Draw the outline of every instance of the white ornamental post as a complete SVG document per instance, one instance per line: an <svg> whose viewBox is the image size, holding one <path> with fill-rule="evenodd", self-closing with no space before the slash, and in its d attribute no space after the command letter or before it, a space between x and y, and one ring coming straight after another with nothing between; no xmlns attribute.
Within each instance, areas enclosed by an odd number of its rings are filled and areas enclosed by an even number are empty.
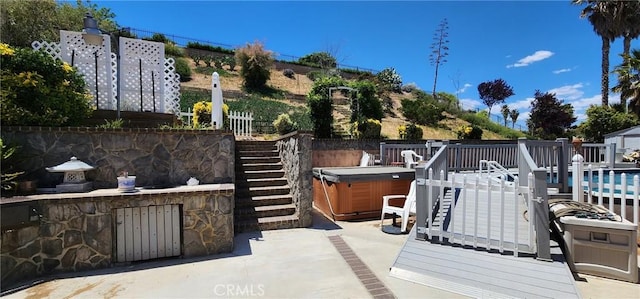
<svg viewBox="0 0 640 299"><path fill-rule="evenodd" d="M584 158L579 154L575 154L572 158L572 171L573 201L578 201L582 202L583 198L582 178L584 174L583 165Z"/></svg>
<svg viewBox="0 0 640 299"><path fill-rule="evenodd" d="M223 113L222 109L223 103L222 93L220 83L219 75L216 71L212 75L212 91L211 95L212 105L212 116L211 114L212 127L216 129L221 129L223 126Z"/></svg>

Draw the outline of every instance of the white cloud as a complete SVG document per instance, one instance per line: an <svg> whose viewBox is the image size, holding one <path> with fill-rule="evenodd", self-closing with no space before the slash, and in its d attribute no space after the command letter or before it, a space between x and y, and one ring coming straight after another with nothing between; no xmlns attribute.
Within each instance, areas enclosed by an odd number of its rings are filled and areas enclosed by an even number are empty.
<svg viewBox="0 0 640 299"><path fill-rule="evenodd" d="M533 54L525 57L519 60L518 61L518 62L513 64L507 65L507 68L516 67L522 67L527 66L532 63L546 59L554 55L554 53L550 51L544 50L538 50Z"/></svg>
<svg viewBox="0 0 640 299"><path fill-rule="evenodd" d="M577 84L561 86L561 87L551 89L547 92L557 95L555 96L560 100L575 100L580 98L585 94L581 89L584 87L582 83L577 83Z"/></svg>
<svg viewBox="0 0 640 299"><path fill-rule="evenodd" d="M467 83L466 82L463 86L463 87L456 91L456 93L464 93L468 88L472 86L471 84Z"/></svg>
<svg viewBox="0 0 640 299"><path fill-rule="evenodd" d="M561 69L552 71L552 73L557 74L563 73L565 72L569 72L573 70L570 68L563 68L565 69Z"/></svg>
<svg viewBox="0 0 640 299"><path fill-rule="evenodd" d="M482 105L484 104L481 101L472 99L460 99L459 101L462 107L462 109L469 110L473 110Z"/></svg>

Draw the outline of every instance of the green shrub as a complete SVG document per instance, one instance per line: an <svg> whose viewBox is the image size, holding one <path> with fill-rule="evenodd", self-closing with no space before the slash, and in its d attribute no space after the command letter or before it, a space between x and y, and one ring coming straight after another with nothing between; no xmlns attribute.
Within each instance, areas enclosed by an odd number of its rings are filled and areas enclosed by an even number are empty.
<svg viewBox="0 0 640 299"><path fill-rule="evenodd" d="M211 127L212 103L209 101L202 101L194 104L193 109L193 120L192 118L194 128L206 128ZM228 127L228 120L229 106L223 102L222 112L223 110L223 127Z"/></svg>
<svg viewBox="0 0 640 299"><path fill-rule="evenodd" d="M176 45L172 43L165 43L165 55L170 56L179 57L183 57L184 55L182 48L181 48Z"/></svg>
<svg viewBox="0 0 640 299"><path fill-rule="evenodd" d="M310 66L317 67L325 69L331 68L335 68L337 65L336 59L332 55L327 52L315 52L317 53L312 53L305 56L299 59L298 62L305 65Z"/></svg>
<svg viewBox="0 0 640 299"><path fill-rule="evenodd" d="M223 48L218 46L214 46L203 44L196 42L188 42L186 47L189 48L204 50L221 53L228 54L232 54L236 53L232 50Z"/></svg>
<svg viewBox="0 0 640 299"><path fill-rule="evenodd" d="M460 127L456 130L457 138L460 139L481 139L482 137L483 132L481 128L472 124L473 125L464 125Z"/></svg>
<svg viewBox="0 0 640 299"><path fill-rule="evenodd" d="M264 87L270 78L270 70L273 63L272 52L264 49L263 45L259 42L255 42L239 49L236 52L236 58L241 67L240 74L243 79L243 83L246 88L253 89L259 89Z"/></svg>
<svg viewBox="0 0 640 299"><path fill-rule="evenodd" d="M398 130L400 138L406 140L421 140L423 136L423 132L421 128L415 124L413 123L408 124L410 125L403 125L399 126Z"/></svg>
<svg viewBox="0 0 640 299"><path fill-rule="evenodd" d="M16 186L16 179L25 172L19 171L15 171L13 164L10 159L14 158L14 154L19 151L19 146L13 145L6 145L0 137L0 162L2 166L0 170L0 186L1 190L5 191L14 190Z"/></svg>
<svg viewBox="0 0 640 299"><path fill-rule="evenodd" d="M213 61L215 68L220 69L222 69L225 62L226 62L226 58L225 57L217 56L215 57L214 57Z"/></svg>
<svg viewBox="0 0 640 299"><path fill-rule="evenodd" d="M175 60L175 66L176 74L177 72L180 76L180 81L182 82L186 82L191 80L192 79L191 74L191 68L190 68L186 59L180 57L176 57Z"/></svg>
<svg viewBox="0 0 640 299"><path fill-rule="evenodd" d="M353 122L352 131L352 135L359 139L380 139L381 127L381 122L376 119L363 119L354 123Z"/></svg>
<svg viewBox="0 0 640 299"><path fill-rule="evenodd" d="M386 68L377 74L376 77L381 86L384 90L388 90L396 92L401 92L402 81L401 77L397 73L394 68Z"/></svg>
<svg viewBox="0 0 640 299"><path fill-rule="evenodd" d="M330 138L331 136L333 119L332 109L332 101L328 94L331 87L345 86L346 82L345 80L339 77L321 77L315 81L313 86L307 97L308 105L310 111L310 115L313 125L314 134L316 138Z"/></svg>
<svg viewBox="0 0 640 299"><path fill-rule="evenodd" d="M203 57L202 56L194 55L195 56L191 56L192 60L193 60L196 67L198 67L203 60Z"/></svg>
<svg viewBox="0 0 640 299"><path fill-rule="evenodd" d="M228 66L230 71L235 71L236 64L236 60L235 57L227 56L225 61Z"/></svg>
<svg viewBox="0 0 640 299"><path fill-rule="evenodd" d="M210 55L205 55L207 56L202 57L203 62L205 63L207 67L213 67L214 59L215 61L214 56Z"/></svg>
<svg viewBox="0 0 640 299"><path fill-rule="evenodd" d="M296 124L291 120L289 115L285 113L278 115L277 119L273 122L273 124L276 130L280 135L284 135L288 133L292 132L296 130Z"/></svg>
<svg viewBox="0 0 640 299"><path fill-rule="evenodd" d="M445 109L430 97L424 98L419 98L414 100L410 99L401 99L401 110L404 116L409 120L418 124L430 126L436 125L441 120L445 118L442 113Z"/></svg>
<svg viewBox="0 0 640 299"><path fill-rule="evenodd" d="M323 77L325 77L324 73L320 71L309 71L306 75L310 80L315 81L320 78Z"/></svg>
<svg viewBox="0 0 640 299"><path fill-rule="evenodd" d="M42 52L26 49L13 49L5 44L0 44L0 64L2 68L0 72L0 105L2 125L17 126L21 125L36 126L72 126L77 125L92 114L92 96L87 93L84 79L73 67Z"/></svg>
<svg viewBox="0 0 640 299"><path fill-rule="evenodd" d="M357 89L357 102L356 107L351 107L354 112L351 119L353 121L362 117L369 119L373 119L380 120L384 117L384 113L381 100L379 99L377 89L374 83L365 79L364 81L359 81L349 84L351 88Z"/></svg>

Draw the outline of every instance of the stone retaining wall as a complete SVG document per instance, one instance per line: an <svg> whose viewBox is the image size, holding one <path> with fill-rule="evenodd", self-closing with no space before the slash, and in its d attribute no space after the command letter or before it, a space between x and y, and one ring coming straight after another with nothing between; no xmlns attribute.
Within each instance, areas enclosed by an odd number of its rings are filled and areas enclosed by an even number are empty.
<svg viewBox="0 0 640 299"><path fill-rule="evenodd" d="M230 184L216 185L185 186L163 190L144 190L130 194L122 194L113 189L98 190L88 193L80 193L37 195L25 197L3 198L1 208L6 206L27 205L34 207L40 212L40 221L26 226L2 231L0 259L2 289L6 289L23 280L57 272L70 272L109 267L115 262L116 235L115 208L143 207L176 204L181 206L182 232L181 257L197 257L233 251L233 209L234 187Z"/></svg>
<svg viewBox="0 0 640 299"><path fill-rule="evenodd" d="M97 168L86 173L87 180L92 181L94 188L114 188L118 185L116 178L121 171L126 171L131 175L136 175L136 186L161 185L185 185L189 177L196 177L202 184L221 183L229 183L234 181L234 155L235 143L233 133L229 131L217 130L184 130L135 128L127 129L111 129L67 127L2 127L2 137L5 144L14 144L20 146L13 169L26 172L18 180L38 180L38 187L54 187L62 182L62 173L48 173L45 168L55 166L68 161L73 156Z"/></svg>
<svg viewBox="0 0 640 299"><path fill-rule="evenodd" d="M283 166L284 171L286 175L298 216L300 227L309 227L312 223L312 202L313 198L312 191L312 133L304 132L295 132L290 134L282 136L276 143Z"/></svg>

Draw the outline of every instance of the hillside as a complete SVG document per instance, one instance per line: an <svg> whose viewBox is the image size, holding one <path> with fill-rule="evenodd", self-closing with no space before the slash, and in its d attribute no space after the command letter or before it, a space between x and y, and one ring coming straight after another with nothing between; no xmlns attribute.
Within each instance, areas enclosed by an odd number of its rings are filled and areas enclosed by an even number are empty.
<svg viewBox="0 0 640 299"><path fill-rule="evenodd" d="M284 99L277 99L293 106L299 106L306 105L304 99L313 86L313 82L304 75L296 74L294 80L283 75L281 71L273 69L267 85L275 89L280 90L285 92ZM382 121L382 130L381 134L391 139L399 139L398 127L408 123L399 111L400 105L400 101L404 98L409 98L410 94L391 94L392 110ZM457 139L455 131L458 127L470 123L447 114L447 119L440 122L441 127L423 127L423 139ZM231 100L235 100L235 95L242 95L242 79L238 73L238 69L231 71L225 65L225 72L221 74L220 80L222 89L225 94L225 101ZM197 72L195 64L192 60L187 58L190 64L192 71L192 80L186 82L182 82L180 86L211 90L211 76ZM504 137L490 131L484 130L483 135L483 139L504 139Z"/></svg>

